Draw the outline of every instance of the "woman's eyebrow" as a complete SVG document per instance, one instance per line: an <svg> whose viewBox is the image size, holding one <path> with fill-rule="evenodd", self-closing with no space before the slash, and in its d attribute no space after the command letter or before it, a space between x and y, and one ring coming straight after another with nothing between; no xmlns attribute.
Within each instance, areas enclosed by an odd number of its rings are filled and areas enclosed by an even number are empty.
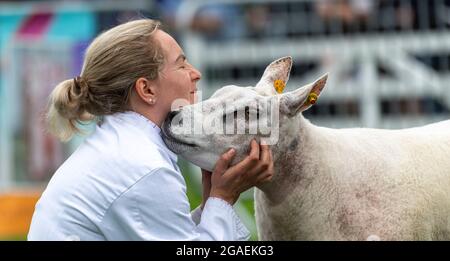
<svg viewBox="0 0 450 261"><path fill-rule="evenodd" d="M183 53L179 55L175 61L175 63L179 61L180 60L185 61L186 59L186 57Z"/></svg>

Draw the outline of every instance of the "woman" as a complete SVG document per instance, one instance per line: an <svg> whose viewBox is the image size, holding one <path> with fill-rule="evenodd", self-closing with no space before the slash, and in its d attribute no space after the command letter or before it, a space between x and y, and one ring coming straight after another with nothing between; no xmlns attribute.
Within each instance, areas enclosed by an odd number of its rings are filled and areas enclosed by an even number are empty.
<svg viewBox="0 0 450 261"><path fill-rule="evenodd" d="M87 50L81 75L73 79L64 81L55 88L50 97L48 119L50 131L62 140L67 140L80 131L76 123L92 120L100 120L95 130L57 170L36 206L28 236L29 240L241 240L248 239L249 234L232 208L240 193L271 178L273 171L272 155L269 148L252 141L249 156L235 166L229 167L235 152L231 150L223 154L212 174L203 170L203 204L191 213L184 180L176 164L177 156L166 147L160 136L160 127L175 100L182 98L194 103L196 92L196 83L201 77L200 73L187 62L182 50L172 37L160 29L157 21L142 19L117 26L103 33L94 40Z"/></svg>

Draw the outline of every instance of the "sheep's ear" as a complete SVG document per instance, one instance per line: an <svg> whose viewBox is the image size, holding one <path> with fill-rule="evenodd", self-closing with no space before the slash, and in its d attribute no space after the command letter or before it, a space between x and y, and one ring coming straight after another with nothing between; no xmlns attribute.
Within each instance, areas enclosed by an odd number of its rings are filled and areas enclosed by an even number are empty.
<svg viewBox="0 0 450 261"><path fill-rule="evenodd" d="M328 74L325 74L317 80L312 83L302 87L290 92L283 94L280 100L280 111L284 114L291 116L295 115L299 112L305 111L306 110L316 103L325 85L328 78Z"/></svg>
<svg viewBox="0 0 450 261"><path fill-rule="evenodd" d="M287 83L288 82L291 69L292 65L292 57L288 56L274 61L267 66L262 77L255 87L255 91L262 95L266 96L270 96L278 94L277 89L276 91L275 85L277 86L279 91L282 90Z"/></svg>

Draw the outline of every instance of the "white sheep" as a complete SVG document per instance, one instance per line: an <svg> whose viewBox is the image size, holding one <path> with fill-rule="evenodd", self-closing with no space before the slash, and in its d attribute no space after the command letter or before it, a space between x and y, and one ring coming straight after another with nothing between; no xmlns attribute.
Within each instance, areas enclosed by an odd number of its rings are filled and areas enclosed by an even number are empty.
<svg viewBox="0 0 450 261"><path fill-rule="evenodd" d="M238 126L251 126L255 118L246 117L226 122L224 116L234 113L228 109L218 109L220 103L232 104L236 111L257 111L265 106L255 107L251 101L257 101L259 105L269 101L276 101L278 106L279 136L276 144L271 145L275 162L275 174L271 182L263 185L255 190L256 221L260 240L450 240L450 120L421 127L401 130L359 129L332 129L315 126L303 117L301 112L309 108L324 88L327 76L322 77L313 83L288 93L278 94L274 88L274 81L287 82L292 64L291 57L285 57L270 64L256 87L227 86L220 89L209 99L197 104L183 107L178 114L179 118L192 120L193 125L215 119L234 130ZM238 157L234 161L240 161L246 154L251 138L262 139L268 137L260 133L231 135L222 133L202 134L185 131L192 125L166 121L163 127L163 135L167 144L171 149L202 168L211 170L221 153L230 147L236 148ZM258 115L258 120L268 120L269 115ZM207 112L208 117L196 117Z"/></svg>

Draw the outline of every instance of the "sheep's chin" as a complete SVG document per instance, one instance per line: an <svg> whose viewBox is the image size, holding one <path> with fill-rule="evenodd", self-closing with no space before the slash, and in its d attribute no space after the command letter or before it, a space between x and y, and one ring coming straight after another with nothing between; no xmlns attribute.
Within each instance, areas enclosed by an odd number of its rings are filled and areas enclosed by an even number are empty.
<svg viewBox="0 0 450 261"><path fill-rule="evenodd" d="M199 151L195 150L197 151L184 151L186 152L180 154L180 156L202 169L209 171L213 171L215 163L218 161L219 158L220 157L210 152L203 151Z"/></svg>

